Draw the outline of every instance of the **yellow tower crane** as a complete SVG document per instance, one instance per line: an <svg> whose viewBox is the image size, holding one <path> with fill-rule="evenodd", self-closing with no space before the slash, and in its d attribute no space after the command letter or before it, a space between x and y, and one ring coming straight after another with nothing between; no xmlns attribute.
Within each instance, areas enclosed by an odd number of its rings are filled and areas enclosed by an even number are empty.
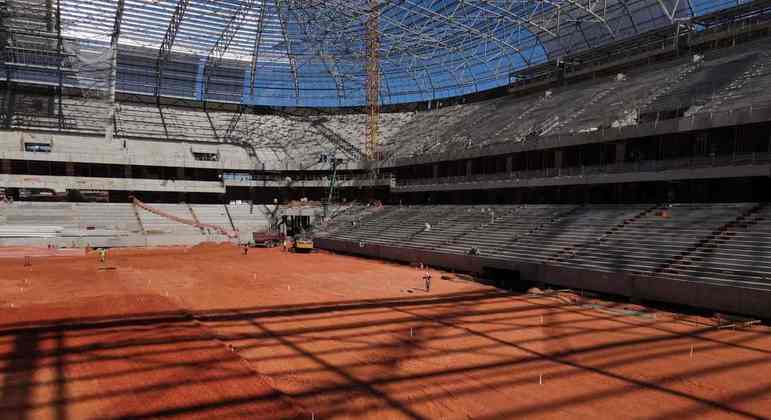
<svg viewBox="0 0 771 420"><path fill-rule="evenodd" d="M379 54L380 42L379 21L380 7L379 0L370 0L370 10L366 25L366 93L368 120L364 149L366 158L371 161L379 159L378 149L380 133L380 58Z"/></svg>

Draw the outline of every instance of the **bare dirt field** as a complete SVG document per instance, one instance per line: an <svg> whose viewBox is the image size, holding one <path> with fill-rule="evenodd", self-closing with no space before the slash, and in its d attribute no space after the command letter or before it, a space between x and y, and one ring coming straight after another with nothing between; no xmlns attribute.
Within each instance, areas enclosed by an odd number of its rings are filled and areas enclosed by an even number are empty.
<svg viewBox="0 0 771 420"><path fill-rule="evenodd" d="M190 248L111 251L106 266L100 267L96 255L36 257L27 268L22 257L0 259L0 419L229 418L301 418L305 419L392 418L433 419L570 418L616 419L621 418L768 418L771 414L771 332L767 326L718 330L710 319L677 315L616 303L588 301L569 293L531 295L506 293L481 284L435 273L430 292L424 291L419 271L411 267L324 253L297 255L274 249L253 249L244 257L236 247L207 245Z"/></svg>

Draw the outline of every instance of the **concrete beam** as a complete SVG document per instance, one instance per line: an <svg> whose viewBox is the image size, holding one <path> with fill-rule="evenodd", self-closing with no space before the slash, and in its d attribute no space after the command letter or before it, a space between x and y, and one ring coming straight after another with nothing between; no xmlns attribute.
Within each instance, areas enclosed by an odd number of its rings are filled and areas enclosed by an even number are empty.
<svg viewBox="0 0 771 420"><path fill-rule="evenodd" d="M59 192L65 192L70 189L79 190L143 191L173 192L225 193L225 187L219 182L193 181L178 181L151 179L93 178L62 176L14 175L2 174L0 178L0 187L13 188L49 189Z"/></svg>
<svg viewBox="0 0 771 420"><path fill-rule="evenodd" d="M767 176L771 176L771 164L758 164L752 165L698 168L652 172L609 173L599 174L520 179L514 178L450 183L444 184L416 185L398 185L392 188L392 192L399 193L410 192L451 191L532 187L540 187L593 184L608 184L698 179Z"/></svg>

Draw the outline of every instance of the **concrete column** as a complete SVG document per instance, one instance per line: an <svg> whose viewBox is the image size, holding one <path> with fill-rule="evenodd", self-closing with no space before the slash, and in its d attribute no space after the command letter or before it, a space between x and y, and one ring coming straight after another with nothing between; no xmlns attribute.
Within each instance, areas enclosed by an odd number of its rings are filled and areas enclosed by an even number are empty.
<svg viewBox="0 0 771 420"><path fill-rule="evenodd" d="M555 153L554 160L554 167L559 169L563 167L563 151L561 150L557 150L553 153Z"/></svg>
<svg viewBox="0 0 771 420"><path fill-rule="evenodd" d="M625 159L625 157L626 143L622 142L616 144L615 155L615 162L618 163L623 163Z"/></svg>
<svg viewBox="0 0 771 420"><path fill-rule="evenodd" d="M469 176L473 174L473 160L468 160L466 163L466 176Z"/></svg>
<svg viewBox="0 0 771 420"><path fill-rule="evenodd" d="M438 178L439 172L439 165L437 164L433 164L432 167L432 177L434 178Z"/></svg>
<svg viewBox="0 0 771 420"><path fill-rule="evenodd" d="M513 158L512 156L508 156L507 155L505 164L506 166L506 171L507 173L511 173L513 168Z"/></svg>
<svg viewBox="0 0 771 420"><path fill-rule="evenodd" d="M126 178L132 178L132 166L128 165L125 165L124 168L124 173Z"/></svg>
<svg viewBox="0 0 771 420"><path fill-rule="evenodd" d="M75 167L73 162L65 162L65 175L68 176L75 176Z"/></svg>
<svg viewBox="0 0 771 420"><path fill-rule="evenodd" d="M185 173L184 168L180 167L177 167L176 170L176 179L179 180L183 180L185 175Z"/></svg>
<svg viewBox="0 0 771 420"><path fill-rule="evenodd" d="M10 174L11 172L11 161L7 159L0 159L0 173L6 174Z"/></svg>

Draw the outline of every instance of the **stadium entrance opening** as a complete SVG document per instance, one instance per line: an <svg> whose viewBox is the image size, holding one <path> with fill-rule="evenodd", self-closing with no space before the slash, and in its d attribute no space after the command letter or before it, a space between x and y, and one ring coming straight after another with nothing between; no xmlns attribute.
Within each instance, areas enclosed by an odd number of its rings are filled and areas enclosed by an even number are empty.
<svg viewBox="0 0 771 420"><path fill-rule="evenodd" d="M521 280L520 272L517 270L505 269L489 267L484 267L483 270L482 277L491 281L496 287L513 291L524 291L531 287L533 284L529 282Z"/></svg>
<svg viewBox="0 0 771 420"><path fill-rule="evenodd" d="M308 230L311 224L311 216L293 215L284 215L282 221L286 229L286 234L290 236L298 235Z"/></svg>

